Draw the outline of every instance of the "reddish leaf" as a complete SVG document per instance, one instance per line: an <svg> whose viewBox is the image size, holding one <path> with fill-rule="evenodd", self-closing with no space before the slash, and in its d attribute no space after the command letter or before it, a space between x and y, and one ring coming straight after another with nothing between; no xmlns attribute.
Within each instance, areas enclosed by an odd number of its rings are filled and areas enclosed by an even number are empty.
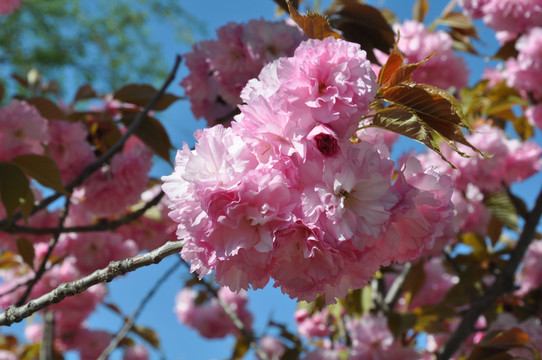
<svg viewBox="0 0 542 360"><path fill-rule="evenodd" d="M153 330L149 328L140 325L136 325L131 328L131 331L135 333L145 340L148 343L156 349L160 349L160 341L157 333Z"/></svg>
<svg viewBox="0 0 542 360"><path fill-rule="evenodd" d="M327 37L331 36L337 39L342 38L339 34L332 30L326 18L320 14L310 13L306 15L301 15L291 3L290 0L286 0L291 18L305 33L309 38L322 40Z"/></svg>
<svg viewBox="0 0 542 360"><path fill-rule="evenodd" d="M29 83L28 83L27 79L19 75L14 73L15 74L11 74L11 78L12 78L20 85L25 88L27 88L29 87Z"/></svg>
<svg viewBox="0 0 542 360"><path fill-rule="evenodd" d="M28 192L31 192L29 185L29 182L24 173L16 165L5 163L0 163L0 199L5 209L8 218L11 218L15 210L25 202L28 197Z"/></svg>
<svg viewBox="0 0 542 360"><path fill-rule="evenodd" d="M414 3L413 10L413 19L418 22L423 23L425 16L427 13L429 9L429 3L425 0L418 0Z"/></svg>
<svg viewBox="0 0 542 360"><path fill-rule="evenodd" d="M244 336L240 335L237 338L232 355L230 358L232 360L240 360L244 358L244 356L250 348L250 343Z"/></svg>
<svg viewBox="0 0 542 360"><path fill-rule="evenodd" d="M421 84L411 84L409 85L400 85L394 86L383 91L381 98L385 101L390 103L407 109L415 114L423 123L424 129L435 134L430 137L432 141L436 140L438 135L445 139L452 148L462 156L467 156L458 150L455 144L460 143L469 147L478 153L483 154L466 140L461 129L463 127L470 128L469 124L465 121L460 105L455 98L445 91L432 86Z"/></svg>
<svg viewBox="0 0 542 360"><path fill-rule="evenodd" d="M476 38L478 37L476 29L470 18L466 16L460 12L451 12L444 15L444 16L437 20L440 24L448 26L458 31L461 31L462 34L470 36Z"/></svg>
<svg viewBox="0 0 542 360"><path fill-rule="evenodd" d="M31 177L43 185L65 195L69 194L65 191L60 172L54 160L47 156L32 154L26 154L15 157L10 161L16 165Z"/></svg>
<svg viewBox="0 0 542 360"><path fill-rule="evenodd" d="M5 94L5 90L2 84L0 82L0 104L3 100L4 94Z"/></svg>
<svg viewBox="0 0 542 360"><path fill-rule="evenodd" d="M499 332L493 337L489 339L484 339L483 343L475 345L475 347L468 359L469 360L485 360L489 359L500 360L513 359L514 357L508 354L507 351L517 347L530 349L525 345L532 345L529 336L519 328L515 327L510 330Z"/></svg>
<svg viewBox="0 0 542 360"><path fill-rule="evenodd" d="M504 61L511 57L517 57L519 53L515 46L516 44L517 39L512 40L507 42L503 45L501 47L493 57L495 59L504 60Z"/></svg>
<svg viewBox="0 0 542 360"><path fill-rule="evenodd" d="M49 120L63 120L68 119L66 115L55 103L48 99L41 97L33 98L26 101L37 109L41 116Z"/></svg>
<svg viewBox="0 0 542 360"><path fill-rule="evenodd" d="M22 258L25 264L26 263L30 268L34 269L34 263L35 253L33 244L28 240L25 238L17 238L16 242L17 248L19 254Z"/></svg>
<svg viewBox="0 0 542 360"><path fill-rule="evenodd" d="M88 84L81 86L77 91L73 101L74 103L81 100L96 98L98 97L98 95L92 86Z"/></svg>
<svg viewBox="0 0 542 360"><path fill-rule="evenodd" d="M127 103L133 104L141 107L145 107L155 95L158 91L153 87L146 84L129 84L116 91L113 95L114 99ZM158 111L167 109L172 103L180 99L180 97L167 93L163 94L163 95L152 109Z"/></svg>
<svg viewBox="0 0 542 360"><path fill-rule="evenodd" d="M395 42L395 33L381 12L377 9L371 6L354 1L348 0L340 0L338 6L335 6L326 12L329 18L330 25L341 31L342 37L346 40L358 43L367 53L367 57L372 62L379 63L374 54L374 48L388 54L393 47Z"/></svg>
<svg viewBox="0 0 542 360"><path fill-rule="evenodd" d="M380 87L384 87L384 85L389 88L390 79L396 74L398 70L403 64L403 57L399 50L398 50L396 44L391 53L390 53L386 62L381 68L378 75L378 82Z"/></svg>
<svg viewBox="0 0 542 360"><path fill-rule="evenodd" d="M135 130L135 135L140 139L156 153L159 156L168 162L171 162L169 152L173 147L166 131L159 121L155 118L147 116ZM131 124L135 118L136 114L125 114L122 119L122 121L127 127Z"/></svg>
<svg viewBox="0 0 542 360"><path fill-rule="evenodd" d="M430 55L420 62L411 64L403 64L403 56L397 48L397 43L389 56L386 62L381 69L378 76L380 88L379 93L384 90L393 86L403 84L407 85L412 83L412 76L413 72L430 58L433 54Z"/></svg>
<svg viewBox="0 0 542 360"><path fill-rule="evenodd" d="M274 1L283 11L287 13L289 12L288 5L286 1L287 0L274 0ZM299 5L299 1L297 0L291 0L292 6L296 9L298 9Z"/></svg>

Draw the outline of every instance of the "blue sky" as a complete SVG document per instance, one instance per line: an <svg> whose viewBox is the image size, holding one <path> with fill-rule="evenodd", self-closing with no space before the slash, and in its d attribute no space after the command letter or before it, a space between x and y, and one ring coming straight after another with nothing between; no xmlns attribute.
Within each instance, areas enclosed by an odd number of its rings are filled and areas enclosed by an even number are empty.
<svg viewBox="0 0 542 360"><path fill-rule="evenodd" d="M185 359L222 359L230 356L233 338L222 340L205 340L194 331L179 324L173 312L175 294L179 291L184 281L191 277L182 266L170 278L150 302L140 318L139 324L153 328L160 336L163 353L168 360ZM272 0L237 0L233 1L208 0L204 1L183 1L183 7L206 24L207 32L206 38L215 38L214 30L230 21L243 22L259 18L274 19L276 6ZM132 313L155 281L176 260L172 258L165 260L160 264L141 269L111 283L107 301L116 304L128 315ZM255 318L255 328L257 333L263 331L269 318L287 324L293 330L292 317L296 304L278 290L269 285L266 289L250 293L249 306ZM193 146L193 132L206 124L202 121L195 121L189 110L189 105L187 101L175 104L161 118L171 137L174 146L180 148L183 141ZM155 24L153 28L154 36L163 46L165 62L172 65L175 55L184 53L190 50L189 46L173 38L171 31L161 24ZM89 327L116 331L123 325L119 318L108 309L103 307L89 320ZM389 0L387 1L367 1L373 5L390 8L402 19L410 17L413 0ZM541 177L537 177L516 188L522 192L537 191L542 182ZM444 7L447 2L442 0L430 1L430 10L428 20L434 19ZM474 78L479 77L483 68L479 59L474 62L472 57L467 58ZM169 174L172 170L164 163L158 161L152 175L157 177ZM182 67L175 82L169 89L172 93L183 94L178 82L187 74L186 68ZM482 51L487 54L494 52L495 44L490 34L482 33L482 38L487 44L487 51L482 47ZM412 142L402 141L400 149L405 150L412 146ZM152 352L151 359L160 358L158 353ZM113 359L120 359L120 353L116 353ZM538 142L542 143L538 132ZM530 205L533 199L527 199Z"/></svg>

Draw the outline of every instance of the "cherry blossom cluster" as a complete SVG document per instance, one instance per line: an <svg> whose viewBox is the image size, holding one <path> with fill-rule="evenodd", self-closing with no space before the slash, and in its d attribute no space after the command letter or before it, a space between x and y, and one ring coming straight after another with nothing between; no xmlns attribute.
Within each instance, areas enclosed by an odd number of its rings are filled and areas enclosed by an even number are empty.
<svg viewBox="0 0 542 360"><path fill-rule="evenodd" d="M497 31L496 35L501 43L515 39L518 35L526 32L530 29L541 24L542 24L542 1L538 0L460 0L458 5L462 6L466 14L474 19L482 18L483 22L488 26Z"/></svg>
<svg viewBox="0 0 542 360"><path fill-rule="evenodd" d="M152 217L144 216L113 231L71 232L62 233L47 263L48 269L42 279L36 283L29 296L30 300L53 290L62 283L76 280L100 268L104 268L112 261L134 256L141 250L152 250L172 238L175 228L167 216L167 205L163 201L156 206ZM56 163L64 184L69 183L79 176L88 166L97 160L97 155L104 151L93 143L91 130L104 125L95 117L79 122L45 119L31 104L18 100L12 100L0 110L0 161L8 162L18 156L28 154L50 156ZM68 212L63 227L88 226L109 219L116 219L124 215L130 207L149 201L161 191L158 186L147 190L148 176L152 163L152 151L137 138L130 137L122 150L74 190ZM49 308L55 312L56 347L59 351L78 350L82 359L95 359L112 339L106 331L88 329L85 323L86 319L103 300L108 288L101 283L78 295L67 299ZM0 233L0 251L11 259L11 265L0 270L0 308L4 309L13 304L22 296L26 288L25 283L34 277L48 250L51 234L40 235ZM17 224L38 228L54 228L58 226L61 211L53 208L40 211L30 217L26 222L21 220ZM17 242L21 238L35 248L32 268L18 254ZM41 324L36 324L29 336L30 341L41 342ZM134 348L126 351L127 358L138 359L129 354L142 354L146 349ZM36 186L31 189L37 202L43 197ZM5 208L0 204L0 219L6 219ZM96 110L105 114L113 111L109 106Z"/></svg>
<svg viewBox="0 0 542 360"><path fill-rule="evenodd" d="M295 49L304 38L303 34L295 25L291 25L284 22L271 22L263 20L252 20L246 24L229 23L217 30L217 40L206 41L200 42L194 45L192 52L185 54L186 65L191 73L181 82L190 101L193 114L197 118L204 117L210 127L218 123L228 124L240 103L239 95L248 80L257 76L264 65L280 57L292 55Z"/></svg>
<svg viewBox="0 0 542 360"><path fill-rule="evenodd" d="M435 86L442 89L450 89L455 91L459 91L467 85L469 76L469 71L463 58L459 56L454 52L453 45L453 39L447 32L440 30L431 31L426 28L424 24L413 20L408 20L403 23L394 25L394 29L398 36L399 40L397 44L398 49L404 57L404 62L409 63L417 63L423 61L430 56L428 60L413 72L413 80L418 83L422 83ZM383 64L387 61L388 55L376 49L375 54L379 62ZM381 66L373 64L373 68L377 73Z"/></svg>
<svg viewBox="0 0 542 360"><path fill-rule="evenodd" d="M279 59L265 66L257 79L250 80L240 95L245 103L231 128L217 126L195 133L197 143L193 151L186 146L177 153L174 173L164 177L163 188L171 202L170 216L178 225L177 236L184 240L183 259L191 263L191 269L203 276L215 270L215 281L234 290L265 287L270 278L290 297L313 301L318 294L324 294L327 302L333 302L335 297L344 297L348 289L363 287L379 267L394 261L408 261L432 250L436 241L441 238L448 239L448 228L452 218L451 195L451 179L430 169L423 169L419 161L411 157L402 163L393 182L395 163L390 160L388 148L361 139L354 143L350 140L376 93L376 78L364 53L357 44L331 38L305 41L297 48L293 57Z"/></svg>
<svg viewBox="0 0 542 360"><path fill-rule="evenodd" d="M465 136L467 140L477 148L491 157L484 157L475 154L464 146L460 145L460 149L472 157L462 157L446 144L442 144L441 150L444 155L458 170L453 169L435 153L425 153L417 156L424 166L430 166L451 177L455 186L452 199L456 207L455 223L459 230L463 232L475 231L481 235L486 235L489 214L483 203L486 194L503 189L503 185L510 185L515 182L520 182L537 173L541 169L542 163L541 157L542 149L539 145L531 141L522 142L516 139L508 139L503 131L498 128L484 124L475 129L475 133Z"/></svg>
<svg viewBox="0 0 542 360"><path fill-rule="evenodd" d="M469 77L469 71L463 58L455 53L453 47L453 38L446 32L441 30L429 31L424 24L412 20L408 20L403 23L395 25L395 31L400 37L398 44L398 48L404 57L406 63L416 63L422 61L427 57L431 55L433 56L413 73L413 80L416 82L432 85L442 89L448 89L452 88L457 92L467 85Z"/></svg>
<svg viewBox="0 0 542 360"><path fill-rule="evenodd" d="M196 329L200 335L206 338L221 338L231 334L237 334L239 331L234 324L231 318L220 305L219 300L226 304L238 317L244 325L246 329L251 329L253 319L251 314L246 307L248 300L246 292L235 293L224 287L218 291L218 299L213 297L205 303L201 300L199 300L201 293L191 288L187 287L181 290L176 297L174 310L180 322L187 326Z"/></svg>

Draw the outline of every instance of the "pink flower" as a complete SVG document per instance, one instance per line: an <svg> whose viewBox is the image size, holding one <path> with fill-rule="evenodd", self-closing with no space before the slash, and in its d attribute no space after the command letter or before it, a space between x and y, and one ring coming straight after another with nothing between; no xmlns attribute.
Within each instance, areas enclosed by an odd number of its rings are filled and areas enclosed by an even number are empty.
<svg viewBox="0 0 542 360"><path fill-rule="evenodd" d="M518 274L517 279L520 285L520 289L516 293L521 296L526 294L530 291L539 288L542 284L542 265L540 261L540 256L542 256L542 240L535 240L529 246L525 255L522 268Z"/></svg>
<svg viewBox="0 0 542 360"><path fill-rule="evenodd" d="M152 163L152 151L144 145L140 144L125 152L116 154L113 158L110 165L105 165L86 180L84 184L78 188L76 195L81 201L81 206L90 212L100 217L105 217L115 215L124 212L127 206L131 205L138 201L147 183L148 176Z"/></svg>
<svg viewBox="0 0 542 360"><path fill-rule="evenodd" d="M505 31L514 34L518 34L526 32L533 27L542 24L542 0L489 0L484 5L482 9L483 13L483 20L486 25L498 31Z"/></svg>
<svg viewBox="0 0 542 360"><path fill-rule="evenodd" d="M434 55L413 73L413 80L417 82L432 85L446 90L452 87L457 91L466 86L468 82L469 73L465 61L453 52L453 40L450 35L443 31L429 32L422 23L411 21L406 21L402 24L397 26L397 31L401 33L398 47L407 63L414 63L422 61L428 56L434 53Z"/></svg>
<svg viewBox="0 0 542 360"><path fill-rule="evenodd" d="M135 345L127 347L124 353L122 360L148 360L149 356L148 349L142 345L138 344L135 344Z"/></svg>
<svg viewBox="0 0 542 360"><path fill-rule="evenodd" d="M72 123L65 121L50 121L49 126L49 131L51 139L48 145L49 154L55 161L61 173L64 183L67 184L73 180L89 165L96 159L91 146L86 140L88 134L83 124L79 123Z"/></svg>
<svg viewBox="0 0 542 360"><path fill-rule="evenodd" d="M222 338L229 334L236 334L238 331L233 322L220 305L216 298L212 298L207 304L197 304L196 300L198 296L198 292L190 288L184 288L178 294L176 298L175 312L180 322L197 330L202 337L209 338ZM219 298L223 301L235 312L246 328L250 329L252 324L252 316L246 308L247 300L246 292L242 292L237 294L232 292L226 288L221 288L218 293Z"/></svg>
<svg viewBox="0 0 542 360"><path fill-rule="evenodd" d="M288 25L283 22L270 22L263 20L253 20L246 24L229 23L217 30L218 40L202 42L194 46L192 52L185 54L186 63L190 73L181 83L190 99L192 111L196 117L204 117L210 127L222 121L227 126L237 105L241 103L240 93L249 79L256 77L265 64L283 56L291 56L297 46L304 37L297 27Z"/></svg>
<svg viewBox="0 0 542 360"><path fill-rule="evenodd" d="M447 228L453 218L453 207L450 201L452 190L451 178L440 174L432 169L423 169L420 162L413 157L409 157L403 163L393 189L400 199L390 211L393 214L389 230L379 242L379 248L383 251L388 251L390 257L399 262L410 261L433 250L436 241L442 238L447 238Z"/></svg>
<svg viewBox="0 0 542 360"><path fill-rule="evenodd" d="M536 99L542 98L542 77L541 73L542 69L542 27L535 27L530 30L519 38L516 44L516 48L519 53L517 59L513 58L508 59L506 63L506 75L507 85L511 87L515 87L522 91L527 98L529 93ZM542 24L542 5L540 5L540 13L541 19L538 24Z"/></svg>
<svg viewBox="0 0 542 360"><path fill-rule="evenodd" d="M2 0L0 3L0 16L5 15L7 15L11 14L14 10L19 8L21 0Z"/></svg>
<svg viewBox="0 0 542 360"><path fill-rule="evenodd" d="M330 326L328 322L328 315L326 309L325 309L320 312L316 312L310 316L306 309L300 309L295 312L294 317L295 321L297 325L297 329L300 335L307 338L316 337L325 337L331 334L333 329Z"/></svg>
<svg viewBox="0 0 542 360"><path fill-rule="evenodd" d="M464 233L470 232L474 232L480 235L485 236L487 232L487 227L490 219L490 215L483 202L484 196L476 186L472 184L468 184L466 190L462 191L453 190L452 201L456 211L454 218L454 222L459 230Z"/></svg>
<svg viewBox="0 0 542 360"><path fill-rule="evenodd" d="M260 347L267 356L269 360L280 360L286 349L280 340L274 337L266 335L261 338L259 342Z"/></svg>
<svg viewBox="0 0 542 360"><path fill-rule="evenodd" d="M88 274L98 269L106 267L111 261L124 259L130 257L135 256L139 251L134 241L129 239L127 240L120 235L113 232L85 232L83 233L72 233L68 234L64 241L66 241L66 252L75 257L75 265L80 272L84 274Z"/></svg>
<svg viewBox="0 0 542 360"><path fill-rule="evenodd" d="M403 346L395 340L387 325L387 318L383 316L373 316L366 314L359 319L349 319L346 324L348 330L352 340L352 349L348 357L349 360L414 360L419 359L419 354L412 348Z"/></svg>
<svg viewBox="0 0 542 360"><path fill-rule="evenodd" d="M542 104L537 104L531 106L526 110L525 115L531 125L536 127L542 130Z"/></svg>
<svg viewBox="0 0 542 360"><path fill-rule="evenodd" d="M463 8L465 13L469 16L474 19L481 18L484 14L483 8L487 3L491 1L492 0L459 0L459 5Z"/></svg>
<svg viewBox="0 0 542 360"><path fill-rule="evenodd" d="M44 150L43 146L47 144L50 138L48 132L48 121L42 117L36 109L32 106L23 101L15 100L11 100L6 106L0 109L0 161L6 161L23 154L43 154Z"/></svg>

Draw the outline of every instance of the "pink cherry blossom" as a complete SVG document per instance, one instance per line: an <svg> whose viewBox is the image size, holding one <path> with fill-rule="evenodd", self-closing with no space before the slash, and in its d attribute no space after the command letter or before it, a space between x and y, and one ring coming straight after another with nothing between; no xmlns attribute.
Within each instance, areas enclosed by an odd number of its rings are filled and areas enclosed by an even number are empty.
<svg viewBox="0 0 542 360"><path fill-rule="evenodd" d="M76 190L75 197L80 199L81 205L88 211L100 217L105 217L115 215L124 212L127 206L131 205L138 201L147 183L148 176L152 163L152 154L151 150L142 144L136 144L131 149L127 146L124 152L116 154L113 158L110 165L105 165L99 170L86 180L84 184Z"/></svg>
<svg viewBox="0 0 542 360"><path fill-rule="evenodd" d="M49 121L49 132L51 139L48 145L49 154L55 161L61 173L64 183L67 184L73 180L89 165L96 159L91 146L86 140L87 132L83 124L79 123L72 123L65 121Z"/></svg>
<svg viewBox="0 0 542 360"><path fill-rule="evenodd" d="M413 21L405 21L404 23L396 26L396 31L400 32L400 39L398 43L398 48L404 56L405 62L410 63L415 63L424 60L428 55L435 54L413 73L413 80L417 82L436 86L442 89L448 89L452 87L457 91L461 89L467 85L469 73L465 61L453 52L453 40L450 35L443 31L439 30L432 32L428 31L423 24Z"/></svg>
<svg viewBox="0 0 542 360"><path fill-rule="evenodd" d="M387 318L383 316L375 316L364 314L361 318L357 319L352 318L347 321L346 325L352 340L352 349L348 356L348 360L414 360L419 359L419 354L412 348L403 346L395 340L391 332L387 326Z"/></svg>
<svg viewBox="0 0 542 360"><path fill-rule="evenodd" d="M8 15L12 13L15 9L18 9L22 0L2 0L0 3L0 16L4 15Z"/></svg>
<svg viewBox="0 0 542 360"><path fill-rule="evenodd" d="M49 142L50 138L48 131L48 121L42 117L34 107L23 101L15 100L11 100L6 106L0 109L0 161L6 161L23 154L43 154L45 145Z"/></svg>
<svg viewBox="0 0 542 360"><path fill-rule="evenodd" d="M531 125L536 127L540 129L542 129L542 104L531 105L525 112L525 115Z"/></svg>
<svg viewBox="0 0 542 360"><path fill-rule="evenodd" d="M148 360L149 356L149 353L147 348L140 344L135 344L135 345L127 347L124 353L122 360Z"/></svg>
<svg viewBox="0 0 542 360"><path fill-rule="evenodd" d="M533 97L536 99L542 98L542 76L540 73L542 70L542 27L535 27L530 30L519 38L516 44L516 48L519 53L517 57L508 59L506 63L506 77L507 85L511 87L515 87L521 91L526 98ZM541 19L538 24L542 24L542 4L541 2L540 11Z"/></svg>
<svg viewBox="0 0 542 360"><path fill-rule="evenodd" d="M282 56L291 56L303 38L302 34L297 27L289 25L284 22L270 22L263 20L253 20L246 24L229 23L217 30L218 40L207 41L196 44L190 53L185 54L186 63L190 73L181 83L190 99L192 111L197 118L204 117L210 127L221 122L228 123L241 100L239 96L241 91L249 79L256 77L264 65Z"/></svg>
<svg viewBox="0 0 542 360"><path fill-rule="evenodd" d="M280 340L272 336L266 335L261 338L259 342L260 347L267 356L269 360L280 360L286 349Z"/></svg>
<svg viewBox="0 0 542 360"><path fill-rule="evenodd" d="M540 256L542 256L542 240L535 240L529 246L525 255L522 268L517 276L517 281L519 282L520 288L516 293L521 296L526 294L530 291L539 288L542 284L542 265L540 261Z"/></svg>
<svg viewBox="0 0 542 360"><path fill-rule="evenodd" d="M328 315L326 309L319 312L315 312L314 314L310 315L306 309L299 309L295 312L294 317L297 327L297 329L300 335L307 338L316 337L325 337L331 334L333 329L330 326L328 322Z"/></svg>
<svg viewBox="0 0 542 360"><path fill-rule="evenodd" d="M178 294L176 298L175 312L180 322L197 330L201 336L208 338L221 338L231 334L236 334L238 331L233 322L218 302L216 298L212 298L207 304L198 304L195 302L198 296L198 292L190 288L184 288ZM232 292L226 288L221 288L218 293L218 297L228 305L237 315L246 327L250 329L252 322L252 316L246 308L247 302L247 295L243 292L237 294Z"/></svg>

